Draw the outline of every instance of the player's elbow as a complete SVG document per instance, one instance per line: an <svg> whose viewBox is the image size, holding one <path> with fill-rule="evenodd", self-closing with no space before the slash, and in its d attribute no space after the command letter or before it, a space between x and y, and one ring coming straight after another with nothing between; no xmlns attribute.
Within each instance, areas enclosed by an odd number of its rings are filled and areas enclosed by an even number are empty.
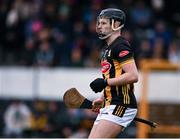
<svg viewBox="0 0 180 139"><path fill-rule="evenodd" d="M138 82L139 78L138 80L138 76L137 76L135 77L134 78L134 83Z"/></svg>
<svg viewBox="0 0 180 139"><path fill-rule="evenodd" d="M138 74L136 74L134 73L131 77L132 82L134 83L138 82L139 78L138 80Z"/></svg>

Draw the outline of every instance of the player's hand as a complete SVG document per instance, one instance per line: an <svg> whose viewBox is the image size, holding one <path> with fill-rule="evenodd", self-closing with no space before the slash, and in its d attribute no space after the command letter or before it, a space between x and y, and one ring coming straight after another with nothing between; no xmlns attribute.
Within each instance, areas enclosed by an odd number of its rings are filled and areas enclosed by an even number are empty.
<svg viewBox="0 0 180 139"><path fill-rule="evenodd" d="M96 93L100 92L108 85L107 80L106 80L102 78L98 78L96 79L90 83L90 86L92 90Z"/></svg>
<svg viewBox="0 0 180 139"><path fill-rule="evenodd" d="M99 113L100 108L102 108L104 101L102 98L97 98L99 99L95 99L92 103L92 111L95 112Z"/></svg>

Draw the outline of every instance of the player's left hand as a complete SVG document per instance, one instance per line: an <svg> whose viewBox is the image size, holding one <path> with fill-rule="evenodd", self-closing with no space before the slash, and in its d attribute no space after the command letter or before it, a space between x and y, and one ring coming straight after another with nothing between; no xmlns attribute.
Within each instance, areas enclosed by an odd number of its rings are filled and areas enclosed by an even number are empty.
<svg viewBox="0 0 180 139"><path fill-rule="evenodd" d="M90 83L90 86L92 90L96 93L101 92L108 84L106 79L100 78L98 78L96 79Z"/></svg>

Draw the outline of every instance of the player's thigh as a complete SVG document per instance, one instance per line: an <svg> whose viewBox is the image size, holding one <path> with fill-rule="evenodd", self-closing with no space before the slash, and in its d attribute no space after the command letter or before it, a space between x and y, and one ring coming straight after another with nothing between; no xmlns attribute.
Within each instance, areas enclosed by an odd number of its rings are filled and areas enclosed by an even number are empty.
<svg viewBox="0 0 180 139"><path fill-rule="evenodd" d="M94 132L93 130L93 134L90 135L89 138L112 138L117 136L123 129L123 127L113 122L105 120L100 120L98 124L97 126L96 124L96 128Z"/></svg>
<svg viewBox="0 0 180 139"><path fill-rule="evenodd" d="M96 129L98 125L96 124L94 124L91 130L88 138L92 138L94 135L96 131Z"/></svg>

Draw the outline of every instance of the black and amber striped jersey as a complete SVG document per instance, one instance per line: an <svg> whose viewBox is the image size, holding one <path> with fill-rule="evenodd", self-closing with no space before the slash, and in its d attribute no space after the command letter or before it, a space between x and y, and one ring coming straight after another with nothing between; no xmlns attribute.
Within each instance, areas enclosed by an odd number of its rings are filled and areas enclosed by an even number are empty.
<svg viewBox="0 0 180 139"><path fill-rule="evenodd" d="M115 78L120 76L125 73L124 72L122 68L123 65L130 63L134 60L133 55L133 51L128 41L127 41L122 37L117 37L112 44L108 46L105 46L103 52L101 60L101 69L104 79ZM114 86L108 86L104 89L105 105L105 106L110 105L120 105L132 108L136 108L137 106L136 99L134 95L134 84L124 84L126 85Z"/></svg>

